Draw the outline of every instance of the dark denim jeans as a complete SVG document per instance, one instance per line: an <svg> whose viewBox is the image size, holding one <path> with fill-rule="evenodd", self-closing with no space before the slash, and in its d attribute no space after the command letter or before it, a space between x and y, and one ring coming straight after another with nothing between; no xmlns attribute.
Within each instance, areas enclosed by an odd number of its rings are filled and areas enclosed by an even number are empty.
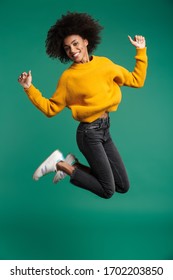
<svg viewBox="0 0 173 280"><path fill-rule="evenodd" d="M123 163L120 155L111 138L109 130L110 124L110 119L109 117L105 119L98 119L91 123L80 123L77 130L77 143L80 150L83 154L87 160L91 169L91 173L90 174L79 168L76 168L72 175L71 174L70 182L75 185L82 188L90 191L103 198L110 198L115 192L124 193L128 191L129 187L129 182L127 174Z"/></svg>

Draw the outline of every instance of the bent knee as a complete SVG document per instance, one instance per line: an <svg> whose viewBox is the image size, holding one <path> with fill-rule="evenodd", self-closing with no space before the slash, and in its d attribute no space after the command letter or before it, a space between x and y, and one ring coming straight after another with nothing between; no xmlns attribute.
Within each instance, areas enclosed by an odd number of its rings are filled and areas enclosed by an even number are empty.
<svg viewBox="0 0 173 280"><path fill-rule="evenodd" d="M126 185L121 189L121 193L127 193L129 191L130 185Z"/></svg>
<svg viewBox="0 0 173 280"><path fill-rule="evenodd" d="M105 200L106 199L110 199L114 194L114 192L112 191L108 191L110 192L105 192L104 195Z"/></svg>
<svg viewBox="0 0 173 280"><path fill-rule="evenodd" d="M122 189L118 189L115 191L110 191L112 190L106 191L105 192L103 198L108 199L110 199L115 193L116 192L122 193L123 194L128 192L130 187L130 186L131 185L127 184L122 187L120 188Z"/></svg>

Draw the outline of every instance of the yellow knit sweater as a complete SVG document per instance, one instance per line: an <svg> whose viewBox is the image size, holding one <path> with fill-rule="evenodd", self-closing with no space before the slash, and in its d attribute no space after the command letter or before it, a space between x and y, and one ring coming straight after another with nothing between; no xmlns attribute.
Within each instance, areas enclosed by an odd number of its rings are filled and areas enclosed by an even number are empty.
<svg viewBox="0 0 173 280"><path fill-rule="evenodd" d="M121 93L120 86L142 87L146 78L147 62L146 48L142 49L138 49L135 57L136 63L133 72L130 72L126 69L114 63L107 58L103 57L93 56L90 62L82 64L73 64L66 70L65 70L60 78L55 92L50 99L44 98L39 90L35 88L33 84L28 88L30 89L24 89L32 103L48 117L51 117L57 114L67 106L72 112L73 118L81 122L92 122L101 116L105 112L116 111L121 100Z"/></svg>

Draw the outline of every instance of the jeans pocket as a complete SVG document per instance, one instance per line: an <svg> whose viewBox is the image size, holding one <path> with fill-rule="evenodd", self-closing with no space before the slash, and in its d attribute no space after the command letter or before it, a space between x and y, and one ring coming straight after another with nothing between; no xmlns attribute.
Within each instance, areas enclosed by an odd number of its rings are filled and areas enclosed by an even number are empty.
<svg viewBox="0 0 173 280"><path fill-rule="evenodd" d="M94 143L94 142L97 143L100 141L101 141L101 140L103 136L103 129L99 128L95 128L91 129L86 129L84 133L85 133L85 139L88 139L88 141Z"/></svg>

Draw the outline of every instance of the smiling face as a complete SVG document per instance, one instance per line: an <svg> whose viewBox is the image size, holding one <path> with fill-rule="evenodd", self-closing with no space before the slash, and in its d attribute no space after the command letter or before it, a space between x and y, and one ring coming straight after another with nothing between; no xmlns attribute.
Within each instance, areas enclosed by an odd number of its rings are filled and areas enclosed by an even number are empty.
<svg viewBox="0 0 173 280"><path fill-rule="evenodd" d="M67 36L64 40L64 44L63 46L66 53L69 58L76 63L82 63L89 62L89 57L87 48L88 44L88 40L87 39L83 39L81 36L77 35L69 35L71 36Z"/></svg>

